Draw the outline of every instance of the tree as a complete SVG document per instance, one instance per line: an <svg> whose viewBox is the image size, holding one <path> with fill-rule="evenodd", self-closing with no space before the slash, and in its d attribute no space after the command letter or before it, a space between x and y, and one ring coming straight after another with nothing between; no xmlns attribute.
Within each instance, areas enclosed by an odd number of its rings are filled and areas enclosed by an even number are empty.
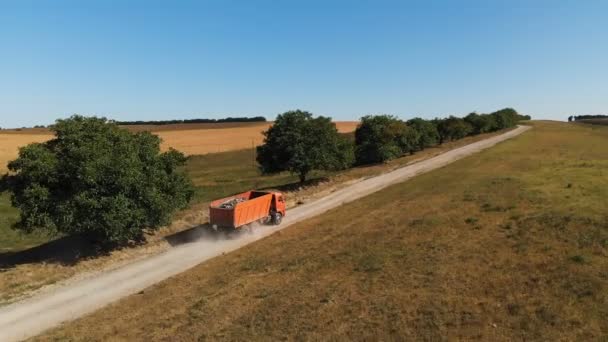
<svg viewBox="0 0 608 342"><path fill-rule="evenodd" d="M11 173L4 176L2 181L3 189L11 192L12 205L21 210L20 220L14 228L27 232L43 229L66 235L81 234L102 245L113 246L142 241L146 230L153 230L169 223L174 212L187 206L193 194L193 185L180 168L187 161L183 154L174 150L160 153L160 138L148 132L131 133L102 118L77 116L58 121L50 127L55 134L55 138L44 143L34 143L20 149L19 157L8 165Z"/></svg>
<svg viewBox="0 0 608 342"><path fill-rule="evenodd" d="M470 124L472 128L472 132L469 134L475 135L490 132L493 130L496 124L494 119L491 115L483 114L478 114L473 112L467 115L464 119L466 122Z"/></svg>
<svg viewBox="0 0 608 342"><path fill-rule="evenodd" d="M394 133L397 140L397 144L401 150L401 154L414 154L415 151L417 151L420 143L421 134L417 130L403 122L400 120L398 125L399 132Z"/></svg>
<svg viewBox="0 0 608 342"><path fill-rule="evenodd" d="M452 116L444 119L435 119L436 124L440 139L440 144L448 141L460 139L466 137L473 129L473 127L463 119Z"/></svg>
<svg viewBox="0 0 608 342"><path fill-rule="evenodd" d="M418 132L420 136L418 142L417 150L422 150L429 147L436 145L439 141L439 137L436 126L431 122L427 120L420 118L414 118L407 121L407 125L412 128Z"/></svg>
<svg viewBox="0 0 608 342"><path fill-rule="evenodd" d="M412 127L408 127L404 122L390 115L380 115L372 116L368 115L363 117L355 132L355 150L356 160L358 164L366 164L384 162L398 157L406 153L413 153L419 145L420 134Z"/></svg>
<svg viewBox="0 0 608 342"><path fill-rule="evenodd" d="M289 171L299 176L300 182L304 182L308 174L313 170L337 170L350 167L353 163L354 155L352 143L339 134L335 125L330 118L321 116L314 118L312 114L305 111L295 110L278 115L273 125L263 133L265 137L264 144L257 148L257 160L263 173L273 173L285 171Z"/></svg>
<svg viewBox="0 0 608 342"><path fill-rule="evenodd" d="M511 108L505 108L490 114L490 115L494 117L496 123L495 128L497 130L514 127L518 120L518 112Z"/></svg>

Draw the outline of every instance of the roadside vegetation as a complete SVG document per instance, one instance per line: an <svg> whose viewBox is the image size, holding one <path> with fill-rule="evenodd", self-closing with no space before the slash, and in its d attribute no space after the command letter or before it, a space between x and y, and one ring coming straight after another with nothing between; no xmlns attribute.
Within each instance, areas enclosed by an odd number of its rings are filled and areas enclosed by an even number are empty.
<svg viewBox="0 0 608 342"><path fill-rule="evenodd" d="M506 108L490 114L482 114L472 113L463 118L452 116L441 119L425 120L421 118L415 118L405 122L391 115L371 115L362 117L360 124L355 132L355 146L356 164L362 165L385 162L407 154L412 154L434 145L457 140L470 136L497 131L513 127L521 120L530 120L529 116L519 115L514 109Z"/></svg>
<svg viewBox="0 0 608 342"><path fill-rule="evenodd" d="M263 144L257 148L257 159L263 173L268 174L289 171L299 176L300 182L304 182L308 173L313 170L335 170L346 169L355 165L365 165L385 162L420 151L431 146L461 139L470 136L512 128L521 120L530 120L529 116L519 115L513 108L506 108L490 114L480 114L472 113L464 118L460 118L452 116L442 119L425 120L420 118L415 118L406 122L392 115L369 115L362 117L354 135L354 142L340 137L336 128L331 119L321 116L314 119L311 113L297 110L284 113L278 116L273 126L264 132L265 138Z"/></svg>
<svg viewBox="0 0 608 342"><path fill-rule="evenodd" d="M305 339L518 340L602 340L608 333L608 217L608 177L608 150L600 148L608 139L608 127L532 121L533 130L478 154L338 208L234 252L224 255L39 337L34 340L174 339L179 340Z"/></svg>

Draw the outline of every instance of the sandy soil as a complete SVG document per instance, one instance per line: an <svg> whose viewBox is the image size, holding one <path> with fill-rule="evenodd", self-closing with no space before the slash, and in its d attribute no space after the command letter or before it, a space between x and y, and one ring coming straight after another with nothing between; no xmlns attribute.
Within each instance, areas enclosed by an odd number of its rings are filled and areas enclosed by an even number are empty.
<svg viewBox="0 0 608 342"><path fill-rule="evenodd" d="M202 262L237 249L272 234L297 222L320 214L326 211L422 173L428 172L475 153L522 133L531 127L520 126L515 130L455 149L437 156L385 174L368 179L336 191L325 197L289 210L281 226L266 226L256 230L251 234L245 233L229 236L214 234L204 230L192 238L191 242L181 244L161 254L126 265L120 268L102 272L55 289L53 292L45 293L0 309L0 341L10 341L28 338L65 321L71 320L91 312L121 298L138 292L153 284L185 271Z"/></svg>

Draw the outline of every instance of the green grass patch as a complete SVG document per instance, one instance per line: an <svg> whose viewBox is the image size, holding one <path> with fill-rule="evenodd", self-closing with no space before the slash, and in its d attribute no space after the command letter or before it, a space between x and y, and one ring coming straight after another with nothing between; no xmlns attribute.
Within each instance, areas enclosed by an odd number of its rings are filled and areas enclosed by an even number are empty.
<svg viewBox="0 0 608 342"><path fill-rule="evenodd" d="M19 211L11 206L9 195L7 194L0 194L0 253L5 252L9 252L21 250L41 244L49 240L49 236L45 234L41 233L25 234L10 228L19 219Z"/></svg>
<svg viewBox="0 0 608 342"><path fill-rule="evenodd" d="M252 150L240 150L227 152L193 156L190 157L186 166L186 170L192 179L197 189L195 197L195 202L204 202L212 200L250 189L259 189L271 187L275 187L286 184L297 182L298 178L288 173L281 173L274 175L267 176L262 174L254 161L254 156Z"/></svg>

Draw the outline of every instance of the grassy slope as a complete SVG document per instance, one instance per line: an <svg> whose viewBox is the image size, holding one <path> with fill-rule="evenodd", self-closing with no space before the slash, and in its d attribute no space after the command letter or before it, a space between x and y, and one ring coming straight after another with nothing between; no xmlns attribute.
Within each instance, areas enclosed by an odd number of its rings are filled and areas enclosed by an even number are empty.
<svg viewBox="0 0 608 342"><path fill-rule="evenodd" d="M83 318L43 335L40 339L68 338L77 340L136 339L282 339L288 337L319 339L337 338L387 340L406 337L417 340L460 339L548 339L586 340L608 336L608 176L608 149L602 148L608 140L608 128L540 122L534 130L482 153L339 208L227 255L215 259Z"/></svg>

